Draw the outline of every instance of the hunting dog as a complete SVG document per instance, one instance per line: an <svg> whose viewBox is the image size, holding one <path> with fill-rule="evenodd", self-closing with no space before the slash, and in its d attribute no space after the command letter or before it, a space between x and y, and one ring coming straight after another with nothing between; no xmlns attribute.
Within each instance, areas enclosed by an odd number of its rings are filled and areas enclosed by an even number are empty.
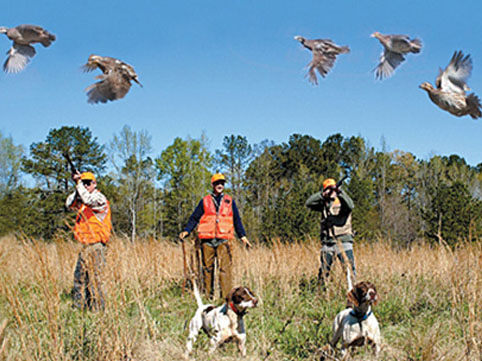
<svg viewBox="0 0 482 361"><path fill-rule="evenodd" d="M341 338L341 347L340 352L344 357L349 347L360 346L365 344L369 344L373 345L376 357L379 354L381 341L380 330L378 322L371 309L371 306L376 304L379 298L375 286L370 282L359 282L347 293L347 308L340 312L335 318L333 324L333 336L330 344L334 349Z"/></svg>
<svg viewBox="0 0 482 361"><path fill-rule="evenodd" d="M201 328L207 333L210 338L210 344L209 353L212 354L218 346L229 340L235 340L242 355L246 356L246 335L243 317L248 309L256 307L258 300L250 289L246 287L237 287L232 289L223 305L216 307L210 304L204 305L195 281L193 282L194 294L197 302L198 308L189 325L189 334L186 349L185 358L189 358L194 343Z"/></svg>

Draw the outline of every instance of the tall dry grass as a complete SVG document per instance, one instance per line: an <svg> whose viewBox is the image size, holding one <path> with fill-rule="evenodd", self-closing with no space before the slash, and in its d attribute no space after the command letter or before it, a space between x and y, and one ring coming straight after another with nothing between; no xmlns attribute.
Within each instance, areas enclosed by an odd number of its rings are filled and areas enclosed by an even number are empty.
<svg viewBox="0 0 482 361"><path fill-rule="evenodd" d="M43 243L31 240L18 240L11 237L0 239L0 360L181 360L187 335L186 324L194 312L195 303L189 291L182 297L183 262L180 244L153 240L134 243L120 239L111 240L107 254L106 281L107 306L105 312L95 313L73 309L70 294L75 263L80 245L68 242ZM482 253L480 244L467 244L455 250L442 247L416 246L409 250L394 250L387 243L380 242L373 244L355 245L358 279L374 281L382 300L374 311L380 323L384 342L381 359L393 360L482 360L482 325L480 309L482 285ZM235 246L235 283L249 285L261 299L261 305L246 316L248 339L248 360L317 360L329 334L333 317L343 308L346 283L341 267L335 267L326 290L322 292L314 287L319 261L319 245L315 243L299 244L283 244L274 241L270 247L256 246L248 251ZM211 359L233 360L239 357L234 346L227 345ZM207 361L207 338L203 335L196 345L194 358ZM371 350L360 350L351 356L357 360L372 358Z"/></svg>

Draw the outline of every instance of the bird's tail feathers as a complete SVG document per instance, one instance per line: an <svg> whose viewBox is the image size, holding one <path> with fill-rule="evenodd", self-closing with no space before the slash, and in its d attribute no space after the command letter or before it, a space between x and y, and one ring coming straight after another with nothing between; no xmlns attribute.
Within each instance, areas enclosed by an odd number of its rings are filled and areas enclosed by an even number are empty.
<svg viewBox="0 0 482 361"><path fill-rule="evenodd" d="M341 54L350 53L350 48L347 46L343 46L341 47L340 48L340 52Z"/></svg>
<svg viewBox="0 0 482 361"><path fill-rule="evenodd" d="M469 114L473 119L477 119L482 117L481 106L480 100L478 96L473 93L472 93L467 96L467 105L470 110Z"/></svg>

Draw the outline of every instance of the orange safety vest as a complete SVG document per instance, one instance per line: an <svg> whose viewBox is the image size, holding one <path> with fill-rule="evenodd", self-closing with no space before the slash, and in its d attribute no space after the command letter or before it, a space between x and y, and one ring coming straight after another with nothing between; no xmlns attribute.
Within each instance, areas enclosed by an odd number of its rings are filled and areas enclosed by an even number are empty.
<svg viewBox="0 0 482 361"><path fill-rule="evenodd" d="M94 211L89 207L83 204L82 205L77 214L74 230L74 236L81 244L93 244L101 242L101 243L106 244L109 239L112 227L111 222L111 212L109 203L107 200L107 213L102 221L99 219Z"/></svg>
<svg viewBox="0 0 482 361"><path fill-rule="evenodd" d="M229 240L234 239L234 230L233 217L232 198L228 195L224 195L219 206L218 212L216 212L214 201L211 195L208 195L203 198L204 213L200 220L198 228L198 237L201 239L224 239Z"/></svg>

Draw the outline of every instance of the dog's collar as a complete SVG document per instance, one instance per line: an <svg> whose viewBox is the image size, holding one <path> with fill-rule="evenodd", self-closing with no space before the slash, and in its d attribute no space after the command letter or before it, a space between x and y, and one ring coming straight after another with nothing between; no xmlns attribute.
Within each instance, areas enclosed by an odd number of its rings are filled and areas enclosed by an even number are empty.
<svg viewBox="0 0 482 361"><path fill-rule="evenodd" d="M367 313L363 314L359 314L354 310L353 309L350 313L350 315L356 318L360 321L364 321L365 320L372 314L372 310L371 310Z"/></svg>
<svg viewBox="0 0 482 361"><path fill-rule="evenodd" d="M233 302L231 302L230 301L229 306L237 315L242 316L246 313L246 310L242 311L237 310Z"/></svg>

